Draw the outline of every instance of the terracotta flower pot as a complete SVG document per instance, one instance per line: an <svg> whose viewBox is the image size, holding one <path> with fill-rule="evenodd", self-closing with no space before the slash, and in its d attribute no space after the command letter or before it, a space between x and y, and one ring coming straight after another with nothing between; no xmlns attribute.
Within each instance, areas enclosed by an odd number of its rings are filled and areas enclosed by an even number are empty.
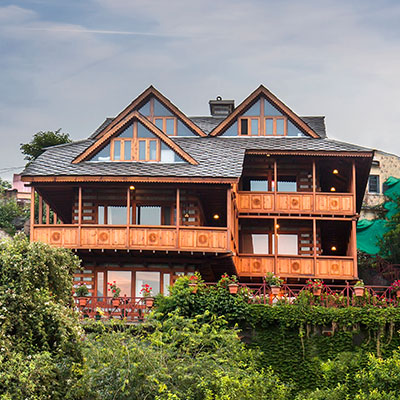
<svg viewBox="0 0 400 400"><path fill-rule="evenodd" d="M145 303L146 307L151 308L153 307L154 303L154 298L150 297L146 297L145 299Z"/></svg>
<svg viewBox="0 0 400 400"><path fill-rule="evenodd" d="M237 294L239 287L239 285L235 283L232 283L228 285L229 290L230 294Z"/></svg>
<svg viewBox="0 0 400 400"><path fill-rule="evenodd" d="M322 289L320 288L313 288L313 292L314 296L320 296L322 292Z"/></svg>
<svg viewBox="0 0 400 400"><path fill-rule="evenodd" d="M191 288L192 292L192 293L196 293L198 289L198 288L197 284L193 283L189 283L189 287Z"/></svg>
<svg viewBox="0 0 400 400"><path fill-rule="evenodd" d="M80 298L79 301L79 306L86 306L87 302L87 299L83 298Z"/></svg>
<svg viewBox="0 0 400 400"><path fill-rule="evenodd" d="M356 297L362 297L364 294L365 288L362 286L357 286L359 287L354 287L354 292Z"/></svg>
<svg viewBox="0 0 400 400"><path fill-rule="evenodd" d="M120 304L120 300L117 298L113 298L112 301L112 306L114 307L118 307Z"/></svg>
<svg viewBox="0 0 400 400"><path fill-rule="evenodd" d="M397 289L396 292L396 297L398 297L399 299L400 295L400 289Z"/></svg>
<svg viewBox="0 0 400 400"><path fill-rule="evenodd" d="M270 288L272 296L273 295L279 295L280 291L280 287L278 286L271 286Z"/></svg>

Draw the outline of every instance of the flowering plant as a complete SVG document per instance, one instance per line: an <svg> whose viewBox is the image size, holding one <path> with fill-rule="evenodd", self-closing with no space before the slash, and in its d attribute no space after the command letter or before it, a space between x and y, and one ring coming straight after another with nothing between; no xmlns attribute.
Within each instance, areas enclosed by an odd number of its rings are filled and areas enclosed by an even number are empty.
<svg viewBox="0 0 400 400"><path fill-rule="evenodd" d="M120 294L121 289L116 285L116 281L113 281L113 283L109 283L108 281L107 285L109 286L108 291L110 292L111 290L113 298L118 298Z"/></svg>
<svg viewBox="0 0 400 400"><path fill-rule="evenodd" d="M236 276L236 275L229 276L227 273L224 273L221 277L218 283L219 286L225 288L229 286L227 285L233 284L237 284L238 280Z"/></svg>
<svg viewBox="0 0 400 400"><path fill-rule="evenodd" d="M307 286L306 287L307 289L312 290L321 289L325 286L323 281L319 279L316 279L312 280L310 279L306 281Z"/></svg>
<svg viewBox="0 0 400 400"><path fill-rule="evenodd" d="M153 296L152 295L152 287L149 286L151 285L145 284L141 286L143 287L142 288L140 292L144 298Z"/></svg>
<svg viewBox="0 0 400 400"><path fill-rule="evenodd" d="M283 281L282 279L275 275L271 272L269 272L265 277L265 282L271 287L279 287L282 285Z"/></svg>
<svg viewBox="0 0 400 400"><path fill-rule="evenodd" d="M79 297L84 297L88 295L89 293L89 292L88 288L84 282L79 282L76 287L75 292L78 298Z"/></svg>
<svg viewBox="0 0 400 400"><path fill-rule="evenodd" d="M391 286L392 289L395 290L400 290L400 280L397 280L393 282Z"/></svg>

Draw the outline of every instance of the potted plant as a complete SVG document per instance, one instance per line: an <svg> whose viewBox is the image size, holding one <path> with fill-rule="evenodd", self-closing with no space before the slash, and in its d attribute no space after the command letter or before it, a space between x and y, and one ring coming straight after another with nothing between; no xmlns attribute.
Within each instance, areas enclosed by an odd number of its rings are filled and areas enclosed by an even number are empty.
<svg viewBox="0 0 400 400"><path fill-rule="evenodd" d="M393 282L391 286L391 289L395 291L396 295L396 297L400 297L400 280L397 280Z"/></svg>
<svg viewBox="0 0 400 400"><path fill-rule="evenodd" d="M151 308L152 308L154 303L154 299L152 295L152 287L149 287L151 286L147 284L143 284L140 292L142 295L143 296L146 307Z"/></svg>
<svg viewBox="0 0 400 400"><path fill-rule="evenodd" d="M198 288L199 276L195 274L194 274L189 277L189 286L191 289L192 293L197 293Z"/></svg>
<svg viewBox="0 0 400 400"><path fill-rule="evenodd" d="M362 297L364 295L365 287L363 280L358 280L354 286L354 292L356 297Z"/></svg>
<svg viewBox="0 0 400 400"><path fill-rule="evenodd" d="M219 286L225 289L228 288L229 292L232 294L237 294L239 288L237 276L233 275L231 277L226 273L224 273L218 282L218 286Z"/></svg>
<svg viewBox="0 0 400 400"><path fill-rule="evenodd" d="M320 296L322 292L323 286L324 288L324 283L322 280L318 279L311 280L311 279L306 281L307 287L306 285L307 289L313 292L314 296Z"/></svg>
<svg viewBox="0 0 400 400"><path fill-rule="evenodd" d="M107 283L109 287L107 291L112 292L112 297L113 297L111 302L113 307L117 307L120 305L120 301L119 297L121 289L116 285L116 281L113 281L113 283Z"/></svg>
<svg viewBox="0 0 400 400"><path fill-rule="evenodd" d="M85 283L81 282L79 282L75 291L76 296L79 298L79 305L81 306L85 306L87 303L87 299L83 298L87 296L88 296L89 292L88 288Z"/></svg>
<svg viewBox="0 0 400 400"><path fill-rule="evenodd" d="M271 272L269 272L265 277L265 282L269 285L271 292L272 295L278 295L280 292L280 288L283 282L283 280Z"/></svg>

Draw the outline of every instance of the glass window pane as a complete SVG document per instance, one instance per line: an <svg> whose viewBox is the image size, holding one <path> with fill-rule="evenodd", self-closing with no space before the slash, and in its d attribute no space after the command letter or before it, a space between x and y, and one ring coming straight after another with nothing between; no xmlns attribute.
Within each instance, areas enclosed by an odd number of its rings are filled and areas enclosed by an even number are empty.
<svg viewBox="0 0 400 400"><path fill-rule="evenodd" d="M120 297L126 296L131 297L132 274L131 271L108 271L107 274L108 283L115 283L117 287L121 288ZM107 297L112 297L113 293L108 289L107 293Z"/></svg>
<svg viewBox="0 0 400 400"><path fill-rule="evenodd" d="M157 141L153 140L151 141L149 141L150 151L149 160L153 160L153 161L157 160Z"/></svg>
<svg viewBox="0 0 400 400"><path fill-rule="evenodd" d="M266 180L250 180L250 191L268 191L268 181Z"/></svg>
<svg viewBox="0 0 400 400"><path fill-rule="evenodd" d="M190 129L189 130L185 124L183 124L178 118L177 125L177 135L180 136L196 136ZM237 130L236 133L234 134L237 134Z"/></svg>
<svg viewBox="0 0 400 400"><path fill-rule="evenodd" d="M176 153L166 145L164 144L166 143L161 142L161 162L170 163L176 162L175 161L175 157L174 157Z"/></svg>
<svg viewBox="0 0 400 400"><path fill-rule="evenodd" d="M276 134L279 135L284 135L284 120L282 119L277 119L276 122Z"/></svg>
<svg viewBox="0 0 400 400"><path fill-rule="evenodd" d="M118 135L118 137L125 138L132 138L133 136L133 124L130 124L127 128Z"/></svg>
<svg viewBox="0 0 400 400"><path fill-rule="evenodd" d="M131 156L132 141L128 140L124 141L124 160L131 160L132 157Z"/></svg>
<svg viewBox="0 0 400 400"><path fill-rule="evenodd" d="M297 255L298 253L298 236L295 234L279 234L278 237L278 254L287 255Z"/></svg>
<svg viewBox="0 0 400 400"><path fill-rule="evenodd" d="M151 288L152 295L156 295L159 294L160 290L160 272L146 271L137 271L136 274L136 285L135 296L138 297L143 297L143 295L141 291L144 285L148 284L152 289Z"/></svg>
<svg viewBox="0 0 400 400"><path fill-rule="evenodd" d="M169 273L165 273L164 275L163 273L163 292L164 296L168 296L170 293L169 294L170 279L170 275Z"/></svg>
<svg viewBox="0 0 400 400"><path fill-rule="evenodd" d="M174 119L167 119L166 122L166 134L169 135L174 135L174 129L175 123Z"/></svg>
<svg viewBox="0 0 400 400"><path fill-rule="evenodd" d="M258 101L251 106L243 115L246 116L259 116L261 111L260 112L260 107L261 103L259 99Z"/></svg>
<svg viewBox="0 0 400 400"><path fill-rule="evenodd" d="M150 114L150 101L149 101L143 105L139 110L139 112L145 116L149 116Z"/></svg>
<svg viewBox="0 0 400 400"><path fill-rule="evenodd" d="M252 119L251 122L251 135L256 136L254 135L258 135L258 127L259 123L258 125L259 120L257 119Z"/></svg>
<svg viewBox="0 0 400 400"><path fill-rule="evenodd" d="M242 119L240 120L241 126L241 135L248 135L248 119Z"/></svg>
<svg viewBox="0 0 400 400"><path fill-rule="evenodd" d="M155 98L154 101L154 115L157 116L173 116L173 114L157 100Z"/></svg>
<svg viewBox="0 0 400 400"><path fill-rule="evenodd" d="M269 252L269 247L268 234L252 234L251 237L252 241L253 253L256 254L268 254Z"/></svg>
<svg viewBox="0 0 400 400"><path fill-rule="evenodd" d="M137 206L136 211L136 224L141 225L157 225L155 226L161 225L161 206Z"/></svg>
<svg viewBox="0 0 400 400"><path fill-rule="evenodd" d="M97 275L97 296L100 297L104 296L104 272L98 272Z"/></svg>
<svg viewBox="0 0 400 400"><path fill-rule="evenodd" d="M162 132L163 130L163 119L159 118L156 118L155 120L155 124Z"/></svg>
<svg viewBox="0 0 400 400"><path fill-rule="evenodd" d="M296 192L297 188L296 177L292 177L288 176L289 177L278 177L278 180L277 191L282 192Z"/></svg>
<svg viewBox="0 0 400 400"><path fill-rule="evenodd" d="M287 135L290 136L305 136L292 122L288 120L287 123Z"/></svg>
<svg viewBox="0 0 400 400"><path fill-rule="evenodd" d="M139 122L137 124L137 137L140 138L154 138L154 137L153 133L149 131L146 127Z"/></svg>
<svg viewBox="0 0 400 400"><path fill-rule="evenodd" d="M266 135L273 135L273 119L269 118L267 118L266 121Z"/></svg>
<svg viewBox="0 0 400 400"><path fill-rule="evenodd" d="M115 140L117 141L114 141L114 160L120 160L121 158L121 142L119 140Z"/></svg>
<svg viewBox="0 0 400 400"><path fill-rule="evenodd" d="M108 220L108 224L117 225L126 225L127 223L127 210L126 206L108 206L107 212Z"/></svg>
<svg viewBox="0 0 400 400"><path fill-rule="evenodd" d="M104 206L98 206L98 224L104 224Z"/></svg>
<svg viewBox="0 0 400 400"><path fill-rule="evenodd" d="M270 103L265 98L264 109L264 115L267 116L282 116L282 113Z"/></svg>
<svg viewBox="0 0 400 400"><path fill-rule="evenodd" d="M146 160L146 141L142 141L144 140L140 141L139 142L139 160L141 161Z"/></svg>
<svg viewBox="0 0 400 400"><path fill-rule="evenodd" d="M91 161L110 161L110 157L111 149L110 143L106 146L100 151L89 160Z"/></svg>

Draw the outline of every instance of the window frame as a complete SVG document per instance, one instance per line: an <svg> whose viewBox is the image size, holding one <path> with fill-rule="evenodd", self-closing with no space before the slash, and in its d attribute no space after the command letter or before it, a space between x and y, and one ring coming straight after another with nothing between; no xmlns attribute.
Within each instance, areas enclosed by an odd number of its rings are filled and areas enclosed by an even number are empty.
<svg viewBox="0 0 400 400"><path fill-rule="evenodd" d="M368 193L371 194L380 194L380 176L377 174L370 174L368 178ZM375 181L376 187L376 191L372 191L371 188L371 178L376 178L376 183Z"/></svg>

